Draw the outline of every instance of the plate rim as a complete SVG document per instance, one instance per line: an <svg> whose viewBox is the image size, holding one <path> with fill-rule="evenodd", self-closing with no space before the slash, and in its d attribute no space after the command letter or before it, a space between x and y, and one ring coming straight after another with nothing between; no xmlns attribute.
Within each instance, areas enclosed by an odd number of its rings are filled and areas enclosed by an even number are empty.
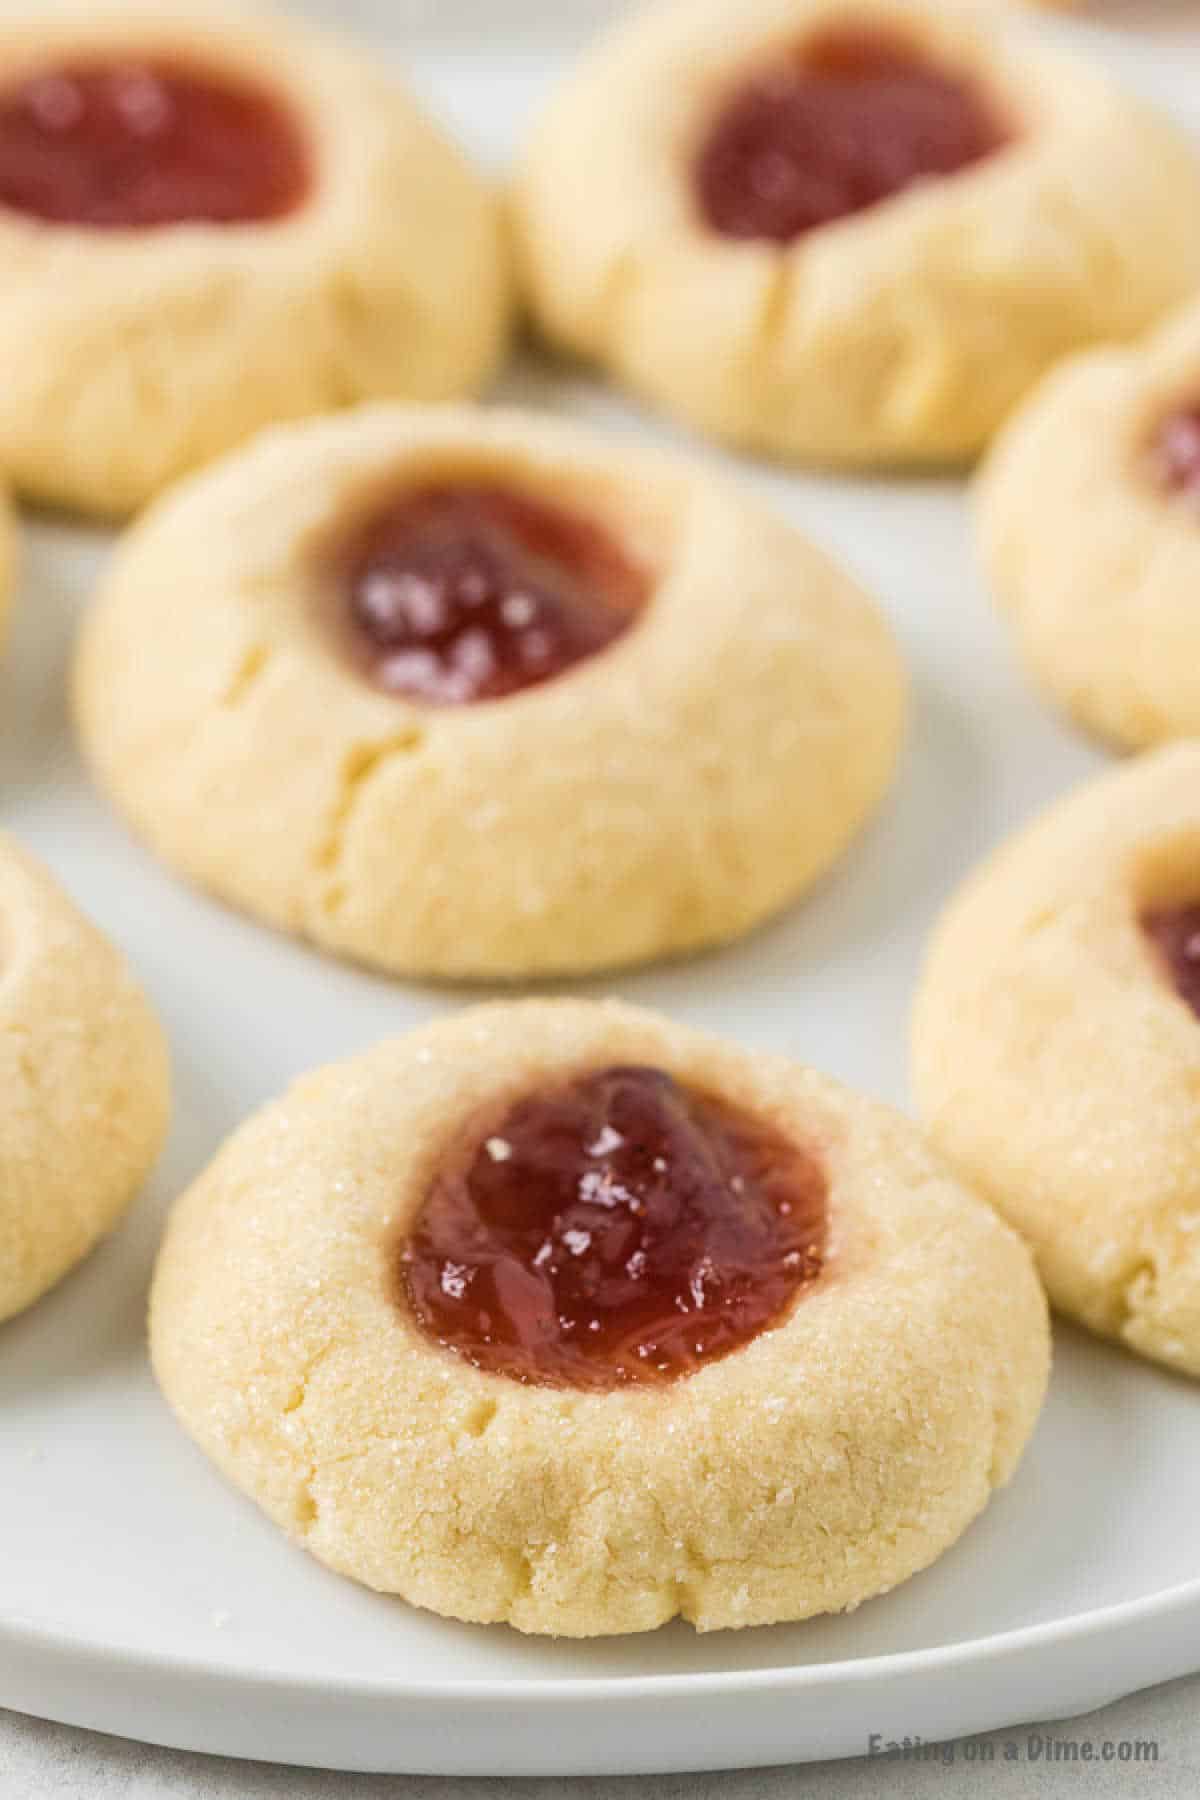
<svg viewBox="0 0 1200 1800"><path fill-rule="evenodd" d="M396 1699L503 1702L516 1696L563 1703L690 1696L712 1692L761 1694L788 1688L810 1689L904 1676L1018 1656L1064 1642L1107 1635L1200 1606L1199 1576L1173 1586L1074 1614L976 1638L874 1656L742 1670L716 1670L662 1674L561 1677L488 1677L425 1681L348 1672L336 1678L263 1664L248 1666L214 1656L194 1657L75 1634L19 1616L0 1619L0 1646L47 1655L125 1661L152 1676L208 1682L230 1680L244 1686L288 1688L367 1701ZM1194 1667L1200 1672L1200 1638ZM653 1632L626 1635L654 1638Z"/></svg>
<svg viewBox="0 0 1200 1800"><path fill-rule="evenodd" d="M0 1703L41 1716L186 1747L187 1731L154 1712L171 1698L193 1707L194 1730L202 1731L229 1688L244 1696L249 1710L267 1696L342 1708L386 1709L409 1703L430 1708L431 1722L445 1712L520 1706L591 1713L605 1706L661 1702L676 1717L712 1701L726 1707L740 1698L779 1699L865 1689L941 1675L963 1678L1030 1659L1020 1687L996 1688L991 1724L975 1728L1000 1730L1026 1713L1051 1655L1060 1673L1106 1699L1200 1668L1200 1634L1163 1643L1156 1674L1146 1677L1147 1657L1120 1666L1120 1647L1137 1631L1160 1624L1200 1624L1199 1575L1141 1594L980 1636L869 1655L753 1668L570 1676L513 1674L431 1679L348 1670L336 1674L230 1660L228 1645L199 1633L191 1650L123 1642L114 1630L98 1636L0 1609ZM1184 92L1157 43L1125 43L1114 29L1073 20L1048 26L1031 20L1016 27L1109 52L1119 43L1167 92ZM435 1760L422 1748L410 1765L407 1745L384 1752L388 1761L358 1765L342 1760L323 1766L450 1774L469 1771L468 1746L487 1726L462 1718L462 1746ZM589 1767L575 1765L566 1746L559 1761L536 1766L498 1750L496 1774L602 1773L619 1765L593 1758ZM58 1689L43 1678L44 1707L7 1696L21 1685L21 1659L54 1666ZM623 1770L736 1766L718 1761L638 1763L636 1752ZM708 1738L732 1743L738 1731L714 1704ZM1085 1647L1106 1646L1107 1673L1085 1671ZM262 1757L283 1760L271 1723L264 1719ZM798 1744L809 1735L800 1716L782 1726ZM226 1755L255 1754L226 1748L215 1730L205 1748ZM794 1756L863 1753L796 1748ZM744 1740L738 1767L754 1764ZM436 31L422 33L423 47L437 41ZM939 1702L944 1712L954 1704L948 1691ZM649 1647L657 1633L638 1634Z"/></svg>

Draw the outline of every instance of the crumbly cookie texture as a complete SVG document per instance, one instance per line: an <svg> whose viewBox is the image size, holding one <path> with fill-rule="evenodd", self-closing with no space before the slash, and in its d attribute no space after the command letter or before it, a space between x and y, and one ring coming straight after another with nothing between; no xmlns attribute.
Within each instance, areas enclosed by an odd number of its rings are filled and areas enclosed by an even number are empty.
<svg viewBox="0 0 1200 1800"><path fill-rule="evenodd" d="M655 404L713 435L788 458L837 464L937 462L976 454L1020 396L1063 354L1085 344L1137 334L1200 282L1200 163L1183 134L1080 60L1005 34L1000 17L916 0L744 0L670 0L610 32L560 87L531 135L515 188L514 211L524 283L540 327L551 340L598 362ZM784 246L723 239L703 227L688 175L702 133L739 74L829 25L865 22L910 34L936 58L974 79L1010 113L1019 135L1011 146L959 174L923 185Z"/></svg>
<svg viewBox="0 0 1200 1800"><path fill-rule="evenodd" d="M83 633L75 684L81 738L99 780L164 858L219 895L326 948L403 974L513 978L618 965L729 939L776 911L830 865L878 800L893 771L902 730L905 684L892 638L872 604L801 536L724 478L680 459L609 444L576 428L528 415L455 409L374 409L270 435L166 499L124 540ZM605 651L541 686L493 703L423 707L369 686L322 628L313 547L369 496L435 480L505 483L598 520L655 575L654 591L637 623Z"/></svg>
<svg viewBox="0 0 1200 1800"><path fill-rule="evenodd" d="M0 17L0 85L33 67L112 53L171 60L253 83L289 105L312 140L315 188L294 214L272 223L104 231L48 225L13 211L0 212L0 252L6 272L0 303L0 350L7 374L0 397L0 462L21 489L42 500L107 515L138 508L165 484L274 421L302 417L371 398L438 400L477 389L496 364L508 334L510 283L497 204L482 179L376 60L283 17L241 9L139 0L50 0L50 4Z"/></svg>
<svg viewBox="0 0 1200 1800"><path fill-rule="evenodd" d="M926 1566L959 1535L1014 1469L1042 1402L1049 1361L1045 1302L1026 1250L994 1214L951 1179L908 1122L781 1057L750 1055L615 1002L545 1001L468 1010L307 1078L243 1127L173 1210L150 1300L152 1360L166 1398L202 1449L289 1534L334 1569L443 1615L577 1637L651 1629L680 1613L701 1629L753 1625L852 1607ZM758 1113L823 1156L830 1181L831 1253L825 1272L778 1328L669 1387L590 1392L527 1385L482 1371L423 1336L395 1298L391 1259L446 1146L480 1104L607 1063L650 1063Z"/></svg>
<svg viewBox="0 0 1200 1800"><path fill-rule="evenodd" d="M28 1307L80 1260L121 1216L157 1155L166 1132L169 1106L168 1058L163 1032L116 950L74 907L47 871L5 836L0 836L0 1321Z"/></svg>
<svg viewBox="0 0 1200 1800"><path fill-rule="evenodd" d="M914 1070L918 1103L937 1148L1027 1237L1054 1303L1092 1329L1189 1374L1200 1375L1200 1187L1195 1148L1200 1127L1200 1024L1172 986L1138 923L1142 912L1200 897L1200 747L1176 745L1141 758L1072 794L986 861L949 907L931 945L915 1011Z"/></svg>
<svg viewBox="0 0 1200 1800"><path fill-rule="evenodd" d="M1156 427L1176 409L1200 406L1200 306L1192 305L1139 347L1099 351L1070 360L1048 377L1001 435L983 471L976 501L982 561L998 601L1012 624L1023 659L1040 688L1088 730L1124 748L1146 748L1172 738L1200 735L1200 626L1195 609L1200 580L1200 512L1194 496L1173 496L1158 482L1150 449Z"/></svg>

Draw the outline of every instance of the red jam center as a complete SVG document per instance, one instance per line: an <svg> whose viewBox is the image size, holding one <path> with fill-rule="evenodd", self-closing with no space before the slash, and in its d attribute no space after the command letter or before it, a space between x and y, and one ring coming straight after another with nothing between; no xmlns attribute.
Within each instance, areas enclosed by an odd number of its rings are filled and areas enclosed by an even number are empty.
<svg viewBox="0 0 1200 1800"><path fill-rule="evenodd" d="M737 1349L782 1319L799 1290L820 1273L825 1243L825 1180L816 1160L759 1121L648 1067L612 1067L521 1101L481 1135L473 1135L456 1162L437 1175L400 1257L401 1281L410 1310L426 1333L480 1368L525 1382L598 1389L675 1379Z"/></svg>
<svg viewBox="0 0 1200 1800"><path fill-rule="evenodd" d="M1178 994L1196 1015L1200 1018L1200 902L1184 906L1154 910L1142 916L1142 928L1159 957Z"/></svg>
<svg viewBox="0 0 1200 1800"><path fill-rule="evenodd" d="M1151 446L1153 471L1160 485L1170 492L1200 501L1200 405L1173 414L1161 426Z"/></svg>
<svg viewBox="0 0 1200 1800"><path fill-rule="evenodd" d="M701 148L694 171L698 202L708 226L725 236L787 243L808 231L869 208L920 181L949 176L994 153L1008 141L1009 131L974 84L926 59L912 43L869 27L830 29L805 44L799 52L751 77L727 102Z"/></svg>
<svg viewBox="0 0 1200 1800"><path fill-rule="evenodd" d="M371 520L355 539L348 558L349 608L359 655L377 684L390 692L427 703L459 704L503 698L549 679L605 649L630 626L649 592L647 580L600 526L535 499L500 488L482 485L433 487L409 493Z"/></svg>
<svg viewBox="0 0 1200 1800"><path fill-rule="evenodd" d="M291 212L302 199L309 182L308 154L300 132L286 111L271 97L228 80L158 62L133 60L53 66L0 93L0 204L52 223L99 228L146 228L202 222L225 224L270 221Z"/></svg>

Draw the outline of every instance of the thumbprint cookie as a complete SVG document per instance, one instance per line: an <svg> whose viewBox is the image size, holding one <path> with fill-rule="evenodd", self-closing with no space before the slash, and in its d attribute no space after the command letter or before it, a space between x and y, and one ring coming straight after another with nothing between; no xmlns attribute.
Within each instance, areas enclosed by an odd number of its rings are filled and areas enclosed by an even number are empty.
<svg viewBox="0 0 1200 1800"><path fill-rule="evenodd" d="M1026 1236L1054 1303L1092 1330L1190 1375L1200 1375L1200 829L1200 745L1168 745L1076 790L986 861L952 903L933 940L914 1015L915 1092L936 1148Z"/></svg>
<svg viewBox="0 0 1200 1800"><path fill-rule="evenodd" d="M122 543L83 634L76 678L77 714L85 749L102 785L165 859L218 895L325 948L399 974L461 979L564 974L679 953L737 936L793 898L833 862L880 797L896 764L905 682L892 639L871 602L797 532L724 477L681 459L615 445L570 426L518 413L381 407L271 433L163 499Z"/></svg>
<svg viewBox="0 0 1200 1800"><path fill-rule="evenodd" d="M78 912L47 871L6 837L0 834L0 1321L29 1306L80 1261L125 1211L161 1148L168 1119L168 1059L163 1033L115 948Z"/></svg>
<svg viewBox="0 0 1200 1800"><path fill-rule="evenodd" d="M495 202L479 176L376 61L298 23L229 6L162 4L160 0L57 0L0 17L0 353L7 374L0 393L0 465L35 498L92 512L117 515L138 507L167 482L277 420L300 417L370 398L441 399L476 389L490 371L506 339L509 283Z"/></svg>
<svg viewBox="0 0 1200 1800"><path fill-rule="evenodd" d="M906 1120L781 1057L747 1054L624 1005L558 1000L471 1009L306 1078L239 1130L173 1210L153 1282L150 1337L156 1377L181 1423L222 1472L323 1563L374 1588L449 1617L571 1637L650 1630L679 1614L702 1630L762 1624L850 1608L925 1568L960 1535L1014 1470L1042 1403L1048 1368L1047 1308L1027 1250L990 1208L956 1183Z"/></svg>
<svg viewBox="0 0 1200 1800"><path fill-rule="evenodd" d="M1193 305L1138 348L1101 350L1070 360L1048 378L1005 430L985 466L977 499L982 560L999 603L1012 625L1023 659L1042 690L1088 730L1120 747L1141 749L1200 730L1200 305Z"/></svg>
<svg viewBox="0 0 1200 1800"><path fill-rule="evenodd" d="M519 172L514 204L525 287L547 338L603 366L663 409L724 440L788 458L839 464L937 462L977 453L1015 402L1059 356L1084 344L1138 333L1200 283L1200 162L1184 135L1076 56L1041 48L995 10L895 0L671 0L613 29L564 82L534 129Z"/></svg>

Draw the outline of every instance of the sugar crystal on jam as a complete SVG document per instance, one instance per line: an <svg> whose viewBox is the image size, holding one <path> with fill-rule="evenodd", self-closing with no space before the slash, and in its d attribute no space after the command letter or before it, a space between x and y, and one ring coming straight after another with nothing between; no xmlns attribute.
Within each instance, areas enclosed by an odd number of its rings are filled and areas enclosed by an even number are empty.
<svg viewBox="0 0 1200 1800"><path fill-rule="evenodd" d="M817 1158L764 1121L651 1067L617 1066L595 1071L519 1100L457 1147L436 1175L399 1253L402 1299L423 1332L480 1368L524 1382L597 1389L673 1380L737 1350L785 1318L797 1296L822 1270L826 1237L826 1183Z"/></svg>

